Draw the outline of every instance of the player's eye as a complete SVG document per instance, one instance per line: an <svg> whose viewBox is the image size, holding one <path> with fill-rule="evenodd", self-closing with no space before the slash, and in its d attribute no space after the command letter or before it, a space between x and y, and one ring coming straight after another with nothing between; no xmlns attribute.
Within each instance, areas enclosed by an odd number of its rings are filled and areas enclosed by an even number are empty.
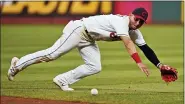
<svg viewBox="0 0 185 104"><path fill-rule="evenodd" d="M139 24L142 25L144 24L144 20L138 18L134 18L136 22L139 21Z"/></svg>
<svg viewBox="0 0 185 104"><path fill-rule="evenodd" d="M139 22L141 25L144 24L144 20L139 19L141 20Z"/></svg>
<svg viewBox="0 0 185 104"><path fill-rule="evenodd" d="M134 17L135 21L139 21L141 19L135 18Z"/></svg>

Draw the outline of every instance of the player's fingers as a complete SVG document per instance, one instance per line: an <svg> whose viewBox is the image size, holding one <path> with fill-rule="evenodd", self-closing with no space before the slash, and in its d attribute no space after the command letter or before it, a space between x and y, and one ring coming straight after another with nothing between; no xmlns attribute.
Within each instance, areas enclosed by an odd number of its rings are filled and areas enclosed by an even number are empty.
<svg viewBox="0 0 185 104"><path fill-rule="evenodd" d="M150 73L149 73L148 69L146 69L146 73L147 77L148 77Z"/></svg>
<svg viewBox="0 0 185 104"><path fill-rule="evenodd" d="M143 70L147 77L149 76L149 72L147 68L145 67L143 67Z"/></svg>
<svg viewBox="0 0 185 104"><path fill-rule="evenodd" d="M145 73L147 77L149 76L149 72L146 66L140 66L138 67L142 70L141 71Z"/></svg>

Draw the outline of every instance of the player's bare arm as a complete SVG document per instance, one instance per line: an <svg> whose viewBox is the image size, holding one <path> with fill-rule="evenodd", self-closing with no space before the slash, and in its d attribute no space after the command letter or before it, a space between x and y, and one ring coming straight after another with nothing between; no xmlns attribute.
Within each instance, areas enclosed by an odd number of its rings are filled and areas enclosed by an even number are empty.
<svg viewBox="0 0 185 104"><path fill-rule="evenodd" d="M148 76L149 76L149 72L147 67L145 67L147 66L143 64L137 52L134 44L130 38L131 37L124 36L120 36L120 37L124 44L128 53L129 53L136 62L138 66L142 71L143 72Z"/></svg>
<svg viewBox="0 0 185 104"><path fill-rule="evenodd" d="M120 36L120 37L124 44L129 54L131 55L135 53L136 53L136 49L134 45L134 44L130 38L131 37L124 36Z"/></svg>

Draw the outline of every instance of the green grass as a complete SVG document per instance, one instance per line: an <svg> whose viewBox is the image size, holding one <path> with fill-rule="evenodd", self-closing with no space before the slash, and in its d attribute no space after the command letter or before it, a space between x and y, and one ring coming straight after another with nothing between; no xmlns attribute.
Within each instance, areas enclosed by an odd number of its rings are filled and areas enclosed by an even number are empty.
<svg viewBox="0 0 185 104"><path fill-rule="evenodd" d="M147 64L151 74L148 78L137 67L134 61L130 57L123 46L122 42L98 42L100 48L102 60L102 66L103 68L101 73L88 77L70 86L76 90L73 92L64 92L59 89L52 81L55 76L59 74L67 71L74 68L83 63L83 61L78 53L76 49L73 50L64 56L61 57L57 60L47 63L43 63L34 65L29 67L15 77L15 81L11 82L8 81L6 76L10 63L11 58L14 56L20 57L24 55L50 47L60 36L64 25L2 25L1 28L1 95L6 96L16 96L28 98L54 99L59 100L76 101L93 102L97 103L116 104L183 104L183 80L184 76L183 67L183 27L179 25L148 25L144 26L141 30L147 43L155 52L162 63L168 64L178 69L178 73L179 79L175 82L168 85L164 83L161 79L158 69L149 62L138 48L139 53L142 58L143 62ZM99 91L99 96L94 96L90 95L90 88L97 88Z"/></svg>

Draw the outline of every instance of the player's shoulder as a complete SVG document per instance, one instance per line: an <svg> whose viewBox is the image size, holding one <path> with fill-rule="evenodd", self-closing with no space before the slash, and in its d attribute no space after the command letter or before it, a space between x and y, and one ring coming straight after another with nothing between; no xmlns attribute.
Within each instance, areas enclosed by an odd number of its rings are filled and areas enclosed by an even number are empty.
<svg viewBox="0 0 185 104"><path fill-rule="evenodd" d="M134 30L129 30L129 34L133 35L142 36L142 34L140 30L138 29Z"/></svg>
<svg viewBox="0 0 185 104"><path fill-rule="evenodd" d="M110 14L105 16L109 17L108 18L114 21L118 20L119 21L129 21L129 16L125 15L115 14Z"/></svg>
<svg viewBox="0 0 185 104"><path fill-rule="evenodd" d="M90 17L94 18L92 17L96 18L98 17L101 18L105 18L106 17L110 19L128 19L129 16L128 15L114 14L103 14L99 15L89 16Z"/></svg>
<svg viewBox="0 0 185 104"><path fill-rule="evenodd" d="M133 29L128 30L131 32L140 32L140 30L138 29L133 30Z"/></svg>
<svg viewBox="0 0 185 104"><path fill-rule="evenodd" d="M128 18L130 16L126 15L116 14L110 14L107 16L111 16L119 18Z"/></svg>

